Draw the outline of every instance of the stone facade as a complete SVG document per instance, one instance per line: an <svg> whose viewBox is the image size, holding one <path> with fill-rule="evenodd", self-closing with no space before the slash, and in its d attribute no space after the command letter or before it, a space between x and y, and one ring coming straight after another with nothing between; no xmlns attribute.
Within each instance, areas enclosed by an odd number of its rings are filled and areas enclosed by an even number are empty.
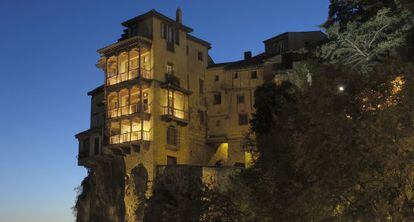
<svg viewBox="0 0 414 222"><path fill-rule="evenodd" d="M254 89L268 79L270 82L281 69L289 69L290 60L286 62L285 55L308 44L322 39L313 37L320 34L294 33L284 34L282 40L290 43L279 52L266 49L264 53L254 56L246 51L244 60L228 63L214 64L209 56L208 51L211 47L209 43L190 34L193 30L182 23L182 11L177 9L176 19L171 19L153 10L122 23L125 29L120 39L115 43L98 50L101 57L97 65L105 75L105 84L88 93L91 97L91 128L75 136L79 141L78 164L87 168L89 173L83 184L83 191L79 196L76 208L78 214L77 221L105 221L100 218L112 218L107 221L143 221L146 203L153 197L153 192L159 184L164 184L172 177L175 187L190 186L194 183L208 183L222 186L230 174L235 170L248 165L252 158L248 148L253 145L254 138L249 129L249 122L254 112ZM277 44L278 38L273 38L267 43Z"/></svg>

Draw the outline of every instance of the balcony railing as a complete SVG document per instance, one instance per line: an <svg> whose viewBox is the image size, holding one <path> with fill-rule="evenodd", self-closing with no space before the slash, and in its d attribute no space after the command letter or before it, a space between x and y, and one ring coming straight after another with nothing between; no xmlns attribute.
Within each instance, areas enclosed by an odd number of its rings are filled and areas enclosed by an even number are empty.
<svg viewBox="0 0 414 222"><path fill-rule="evenodd" d="M138 104L133 104L117 108L110 110L108 110L108 118L115 118L120 116L136 114L137 113L150 113L149 105L145 103L136 103Z"/></svg>
<svg viewBox="0 0 414 222"><path fill-rule="evenodd" d="M107 84L108 86L117 84L125 81L134 79L138 78L139 74L139 69L133 69L128 72L118 74L107 78ZM152 79L151 70L141 69L141 78L146 79Z"/></svg>
<svg viewBox="0 0 414 222"><path fill-rule="evenodd" d="M164 106L163 109L163 115L165 115L173 117L180 120L188 121L189 119L189 113L187 111L175 108L174 107Z"/></svg>
<svg viewBox="0 0 414 222"><path fill-rule="evenodd" d="M110 144L119 144L136 141L150 141L149 135L149 131L143 131L139 130L141 131L134 131L125 133L118 135L114 135L110 137Z"/></svg>

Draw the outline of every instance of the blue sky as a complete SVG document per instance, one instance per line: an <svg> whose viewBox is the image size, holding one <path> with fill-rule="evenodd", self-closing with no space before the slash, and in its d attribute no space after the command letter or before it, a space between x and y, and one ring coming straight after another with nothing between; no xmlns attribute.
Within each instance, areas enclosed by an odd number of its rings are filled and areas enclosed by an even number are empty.
<svg viewBox="0 0 414 222"><path fill-rule="evenodd" d="M103 82L103 74L94 67L98 58L97 49L116 41L122 32L121 22L151 9L155 9L174 18L176 8L180 5L184 14L184 23L195 30L193 34L212 43L213 47L210 53L214 60L218 62L241 59L244 51L251 50L255 55L263 50L262 41L275 35L287 31L316 30L327 16L328 0L170 0L17 0L0 0L0 123L0 221L11 222L58 222L74 221L71 210L75 200L74 188L78 186L87 172L76 164L77 142L73 135L88 128L90 101L86 93Z"/></svg>

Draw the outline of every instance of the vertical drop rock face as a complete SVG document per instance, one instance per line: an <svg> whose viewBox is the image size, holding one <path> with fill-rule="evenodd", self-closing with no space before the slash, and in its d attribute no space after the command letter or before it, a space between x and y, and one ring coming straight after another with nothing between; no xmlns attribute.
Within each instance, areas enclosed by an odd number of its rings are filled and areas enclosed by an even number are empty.
<svg viewBox="0 0 414 222"><path fill-rule="evenodd" d="M145 167L141 163L139 165L133 168L131 172L126 181L125 190L126 190L125 194L126 212L126 222L138 222L143 220L146 201L147 199L146 194L148 187L148 173Z"/></svg>
<svg viewBox="0 0 414 222"><path fill-rule="evenodd" d="M96 222L100 221L123 222L125 217L125 205L124 201L125 181L125 164L122 157L110 155L103 155L101 156L97 156L90 160L88 175L82 183L82 190L78 197L75 207L77 222Z"/></svg>

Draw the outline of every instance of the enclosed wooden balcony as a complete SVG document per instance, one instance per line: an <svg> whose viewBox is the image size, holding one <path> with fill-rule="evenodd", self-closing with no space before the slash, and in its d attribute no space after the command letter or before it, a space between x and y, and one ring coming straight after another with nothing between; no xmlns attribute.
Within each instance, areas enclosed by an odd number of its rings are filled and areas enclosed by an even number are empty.
<svg viewBox="0 0 414 222"><path fill-rule="evenodd" d="M189 123L189 112L184 110L168 106L163 106L162 109L162 117L161 115L162 120L167 121L176 121L177 123L185 125Z"/></svg>

